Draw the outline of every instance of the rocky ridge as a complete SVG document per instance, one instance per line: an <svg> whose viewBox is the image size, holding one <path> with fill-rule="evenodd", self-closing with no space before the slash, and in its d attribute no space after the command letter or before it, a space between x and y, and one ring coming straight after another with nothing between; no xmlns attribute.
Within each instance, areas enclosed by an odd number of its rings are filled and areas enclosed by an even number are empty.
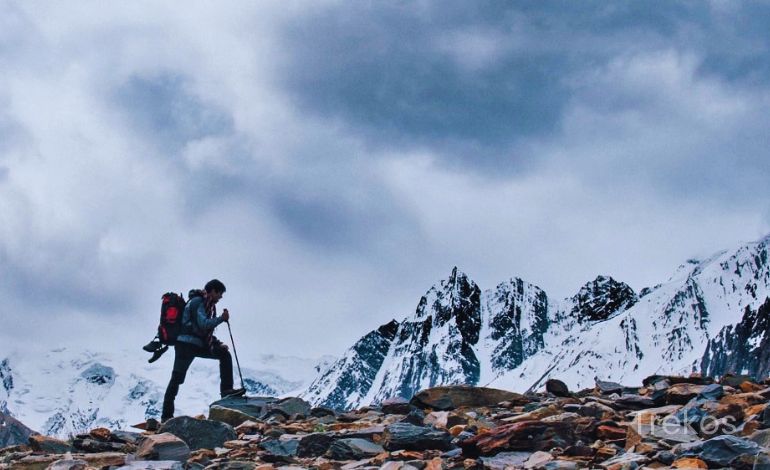
<svg viewBox="0 0 770 470"><path fill-rule="evenodd" d="M380 405L343 413L311 405L300 398L252 398L221 400L211 404L208 417L175 417L162 425L148 420L141 434L97 428L66 441L35 435L25 444L0 449L0 469L183 469L286 469L307 468L323 470L384 469L392 470L485 469L545 469L716 468L753 469L770 466L770 386L747 377L725 376L718 382L706 377L648 376L640 388L597 380L595 387L572 393L563 383L552 378L546 385L547 392L523 394L482 387L456 386L437 387L419 391L409 400L398 398L384 400Z"/></svg>

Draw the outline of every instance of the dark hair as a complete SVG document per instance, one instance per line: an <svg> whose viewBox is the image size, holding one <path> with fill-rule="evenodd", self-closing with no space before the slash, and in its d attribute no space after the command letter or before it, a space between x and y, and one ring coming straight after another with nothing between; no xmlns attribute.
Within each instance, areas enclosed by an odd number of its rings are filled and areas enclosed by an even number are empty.
<svg viewBox="0 0 770 470"><path fill-rule="evenodd" d="M204 288L207 293L214 291L221 293L225 293L226 289L225 285L217 279L213 279L207 283Z"/></svg>

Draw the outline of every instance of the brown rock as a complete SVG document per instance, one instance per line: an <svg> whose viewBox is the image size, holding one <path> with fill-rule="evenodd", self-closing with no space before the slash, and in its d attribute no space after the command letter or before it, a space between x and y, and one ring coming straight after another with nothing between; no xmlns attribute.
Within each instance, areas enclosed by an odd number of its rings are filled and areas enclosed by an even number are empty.
<svg viewBox="0 0 770 470"><path fill-rule="evenodd" d="M46 470L88 470L88 464L86 461L78 459L64 459L53 462L48 467L47 465Z"/></svg>
<svg viewBox="0 0 770 470"><path fill-rule="evenodd" d="M748 381L744 381L739 385L740 390L746 393L757 392L764 390L764 388L766 388L761 385Z"/></svg>
<svg viewBox="0 0 770 470"><path fill-rule="evenodd" d="M461 407L477 407L494 406L503 401L509 401L518 404L527 404L530 400L520 394L497 389L482 387L475 387L462 385L444 386L431 388L420 391L413 397L411 403L416 406L423 408L430 408L436 410L449 410Z"/></svg>
<svg viewBox="0 0 770 470"><path fill-rule="evenodd" d="M673 462L671 465L672 468L689 469L708 469L708 465L703 461L697 458L682 458Z"/></svg>
<svg viewBox="0 0 770 470"><path fill-rule="evenodd" d="M744 411L744 415L747 416L760 415L758 414L762 413L767 406L767 404L757 404L759 405L755 405L751 406Z"/></svg>
<svg viewBox="0 0 770 470"><path fill-rule="evenodd" d="M75 449L71 445L66 442L50 437L36 434L29 437L29 445L34 451L52 454L62 454L67 452L71 452Z"/></svg>
<svg viewBox="0 0 770 470"><path fill-rule="evenodd" d="M696 385L688 383L682 383L673 385L666 390L666 400L668 404L685 404L698 395L707 386L703 385Z"/></svg>
<svg viewBox="0 0 770 470"><path fill-rule="evenodd" d="M600 425L597 429L597 436L599 439L616 441L625 439L628 431L624 428L608 425Z"/></svg>
<svg viewBox="0 0 770 470"><path fill-rule="evenodd" d="M555 405L550 405L546 407L542 407L527 413L507 418L501 420L507 423L515 423L525 421L533 421L541 420L549 416L554 416L561 413L561 410Z"/></svg>
<svg viewBox="0 0 770 470"><path fill-rule="evenodd" d="M742 433L741 431L741 436L748 436L752 434L758 430L761 424L762 423L756 420L752 421L746 421L743 426Z"/></svg>
<svg viewBox="0 0 770 470"><path fill-rule="evenodd" d="M148 436L142 442L139 449L136 453L136 457L140 460L169 460L186 461L190 455L190 450L187 444L179 438L170 433L162 433Z"/></svg>
<svg viewBox="0 0 770 470"><path fill-rule="evenodd" d="M98 468L114 466L123 466L126 462L126 454L113 452L106 453L84 454L72 454L70 459L83 461L87 462L88 467L94 467ZM10 468L17 470L42 470L61 459L62 455L30 455L14 462Z"/></svg>
<svg viewBox="0 0 770 470"><path fill-rule="evenodd" d="M95 439L106 442L111 440L112 434L110 430L106 428L100 427L102 428L95 428L89 432L89 436Z"/></svg>
<svg viewBox="0 0 770 470"><path fill-rule="evenodd" d="M425 470L441 470L444 468L443 461L439 456L428 461L426 465Z"/></svg>
<svg viewBox="0 0 770 470"><path fill-rule="evenodd" d="M451 427L449 430L450 435L454 437L458 436L460 433L466 429L466 425L458 425Z"/></svg>
<svg viewBox="0 0 770 470"><path fill-rule="evenodd" d="M768 400L758 393L738 393L740 394L727 395L719 400L719 403L722 404L734 403L740 406L745 409L753 405L763 404Z"/></svg>
<svg viewBox="0 0 770 470"><path fill-rule="evenodd" d="M490 455L505 451L526 451L549 450L555 447L566 447L574 443L575 439L573 427L570 423L562 422L545 423L538 421L524 421L522 422L500 426L461 442L460 445L463 449L463 454L472 457L480 455Z"/></svg>
<svg viewBox="0 0 770 470"><path fill-rule="evenodd" d="M625 450L629 450L633 447L637 446L638 444L642 442L642 437L637 431L636 426L626 426L626 441Z"/></svg>
<svg viewBox="0 0 770 470"><path fill-rule="evenodd" d="M424 425L431 425L436 427L440 429L447 429L447 424L449 415L449 411L435 411L437 412L432 412L427 415L424 420Z"/></svg>

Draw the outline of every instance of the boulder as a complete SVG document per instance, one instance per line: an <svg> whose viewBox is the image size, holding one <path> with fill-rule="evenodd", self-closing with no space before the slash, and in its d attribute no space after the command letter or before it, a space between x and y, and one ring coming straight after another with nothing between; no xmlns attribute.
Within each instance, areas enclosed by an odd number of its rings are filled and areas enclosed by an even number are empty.
<svg viewBox="0 0 770 470"><path fill-rule="evenodd" d="M190 455L190 448L182 439L170 433L162 433L148 436L142 441L140 446L135 455L140 460L161 460L186 461Z"/></svg>
<svg viewBox="0 0 770 470"><path fill-rule="evenodd" d="M686 404L706 389L707 385L697 385L689 383L681 383L670 386L666 392L666 400L668 404Z"/></svg>
<svg viewBox="0 0 770 470"><path fill-rule="evenodd" d="M549 450L555 447L565 448L575 442L574 428L569 422L545 422L532 420L505 425L494 428L483 434L478 435L460 442L464 455L471 457L482 455L492 455L504 451L530 451Z"/></svg>
<svg viewBox="0 0 770 470"><path fill-rule="evenodd" d="M228 409L235 410L250 416L252 420L262 420L271 405L278 401L278 398L266 397L232 397L222 399L214 402L210 405L210 409L215 406Z"/></svg>
<svg viewBox="0 0 770 470"><path fill-rule="evenodd" d="M388 414L400 414L405 415L409 413L411 409L410 401L402 397L394 397L385 400L381 404L381 408L383 413Z"/></svg>
<svg viewBox="0 0 770 470"><path fill-rule="evenodd" d="M271 411L278 410L284 413L288 418L305 417L309 416L312 409L312 406L306 401L297 397L288 397L269 404L268 407L268 413Z"/></svg>
<svg viewBox="0 0 770 470"><path fill-rule="evenodd" d="M426 450L431 449L448 450L452 447L451 442L451 436L448 432L420 426L416 426L408 423L394 423L386 427L383 438L384 442L384 448L390 451L402 449L407 450Z"/></svg>
<svg viewBox="0 0 770 470"><path fill-rule="evenodd" d="M84 460L67 458L67 459L58 460L52 463L46 467L46 470L87 470L88 466L88 462Z"/></svg>
<svg viewBox="0 0 770 470"><path fill-rule="evenodd" d="M163 461L133 461L114 470L183 470L187 467L181 461L165 460Z"/></svg>
<svg viewBox="0 0 770 470"><path fill-rule="evenodd" d="M621 409L632 410L640 410L648 408L652 408L656 406L656 402L652 399L648 397L632 394L628 395L624 395L614 401L615 406Z"/></svg>
<svg viewBox="0 0 770 470"><path fill-rule="evenodd" d="M454 386L444 386L431 388L420 391L412 398L411 403L419 408L429 408L441 411L450 410L461 407L487 407L494 406L503 401L509 401L516 404L524 404L531 401L522 395L512 392L490 388L461 385Z"/></svg>
<svg viewBox="0 0 770 470"><path fill-rule="evenodd" d="M521 468L525 462L527 462L533 454L529 452L502 452L493 456L481 458L485 469L496 470L504 470L508 468Z"/></svg>
<svg viewBox="0 0 770 470"><path fill-rule="evenodd" d="M254 417L237 409L219 405L212 404L209 409L209 420L222 422L233 426L237 426L247 421L253 420Z"/></svg>
<svg viewBox="0 0 770 470"><path fill-rule="evenodd" d="M611 394L615 393L620 394L623 392L624 387L618 383L607 381L603 381L595 378L595 384L597 389L603 394Z"/></svg>
<svg viewBox="0 0 770 470"><path fill-rule="evenodd" d="M216 447L220 447L227 441L237 439L237 435L233 427L228 424L217 421L201 419L196 419L185 416L180 416L167 421L161 426L160 433L170 433L180 438L189 446L190 450L195 450L203 448L212 449Z"/></svg>
<svg viewBox="0 0 770 470"><path fill-rule="evenodd" d="M356 438L350 439L338 439L331 444L326 454L328 458L336 460L359 460L375 456L385 451L383 447L368 440Z"/></svg>
<svg viewBox="0 0 770 470"><path fill-rule="evenodd" d="M75 450L72 445L61 440L38 434L36 434L29 437L29 445L34 451L51 454L63 454L68 452L72 452Z"/></svg>
<svg viewBox="0 0 770 470"><path fill-rule="evenodd" d="M546 391L558 397L570 397L571 394L567 385L563 382L559 380L555 379L549 379L545 385Z"/></svg>
<svg viewBox="0 0 770 470"><path fill-rule="evenodd" d="M302 437L299 441L298 445L297 454L298 457L317 457L323 455L328 450L335 438L333 433L312 433Z"/></svg>
<svg viewBox="0 0 770 470"><path fill-rule="evenodd" d="M278 460L291 458L297 456L300 440L296 439L288 440L272 439L270 440L260 442L259 446L266 451L267 451L270 456L279 458ZM278 461L274 459L267 459L263 455L263 459L267 461Z"/></svg>

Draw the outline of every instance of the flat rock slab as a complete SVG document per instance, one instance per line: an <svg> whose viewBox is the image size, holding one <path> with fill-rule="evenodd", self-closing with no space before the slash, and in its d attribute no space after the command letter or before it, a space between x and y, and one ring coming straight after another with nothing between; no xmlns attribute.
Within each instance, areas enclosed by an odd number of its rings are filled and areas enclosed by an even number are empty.
<svg viewBox="0 0 770 470"><path fill-rule="evenodd" d="M331 433L312 433L304 436L299 440L297 452L297 456L302 457L317 457L323 455L329 448L335 439L335 435Z"/></svg>
<svg viewBox="0 0 770 470"><path fill-rule="evenodd" d="M71 454L71 460L81 460L87 462L88 466L97 468L115 466L123 466L126 462L126 454L110 452L112 453L82 454ZM58 461L63 460L61 455L31 455L14 462L11 467L15 470L41 470Z"/></svg>
<svg viewBox="0 0 770 470"><path fill-rule="evenodd" d="M181 461L167 460L161 461L134 461L117 468L116 470L145 470L143 469L152 470L184 470L185 468L184 464Z"/></svg>
<svg viewBox="0 0 770 470"><path fill-rule="evenodd" d="M29 437L29 445L34 451L52 454L63 454L67 452L71 452L75 450L69 443L50 437L37 434Z"/></svg>
<svg viewBox="0 0 770 470"><path fill-rule="evenodd" d="M253 416L237 409L219 405L212 404L209 409L209 420L218 421L234 426L238 426L243 423L255 419Z"/></svg>
<svg viewBox="0 0 770 470"><path fill-rule="evenodd" d="M326 455L329 458L335 460L359 460L376 456L384 451L383 447L368 440L357 438L351 439L340 439L333 442L330 446Z"/></svg>
<svg viewBox="0 0 770 470"><path fill-rule="evenodd" d="M406 423L394 423L386 427L383 437L384 443L384 448L390 451L397 450L415 450L419 451L432 449L447 450L452 449L451 440L451 436L448 432Z"/></svg>
<svg viewBox="0 0 770 470"><path fill-rule="evenodd" d="M531 401L521 394L492 388L459 385L455 386L445 386L426 389L419 392L412 398L411 403L416 406L423 408L429 408L441 411L450 410L461 407L490 407L504 401L509 401L518 405L522 405Z"/></svg>
<svg viewBox="0 0 770 470"><path fill-rule="evenodd" d="M163 460L186 461L190 455L190 448L182 439L170 433L163 433L148 436L143 440L135 455L140 460Z"/></svg>
<svg viewBox="0 0 770 470"><path fill-rule="evenodd" d="M237 435L233 427L225 423L217 421L197 419L185 416L169 419L161 426L160 433L170 433L180 438L189 446L190 450L195 450L204 448L211 449L223 446L224 442L237 439Z"/></svg>
<svg viewBox="0 0 770 470"><path fill-rule="evenodd" d="M525 462L529 460L533 454L530 452L502 452L494 456L481 458L484 464L484 469L497 470L504 470L511 467L517 468L521 468Z"/></svg>
<svg viewBox="0 0 770 470"><path fill-rule="evenodd" d="M754 456L760 453L762 449L756 442L730 435L722 435L693 446L688 447L683 456L690 456L697 457L705 461L709 466L722 467L726 467L730 466L731 462L738 457L744 455Z"/></svg>

